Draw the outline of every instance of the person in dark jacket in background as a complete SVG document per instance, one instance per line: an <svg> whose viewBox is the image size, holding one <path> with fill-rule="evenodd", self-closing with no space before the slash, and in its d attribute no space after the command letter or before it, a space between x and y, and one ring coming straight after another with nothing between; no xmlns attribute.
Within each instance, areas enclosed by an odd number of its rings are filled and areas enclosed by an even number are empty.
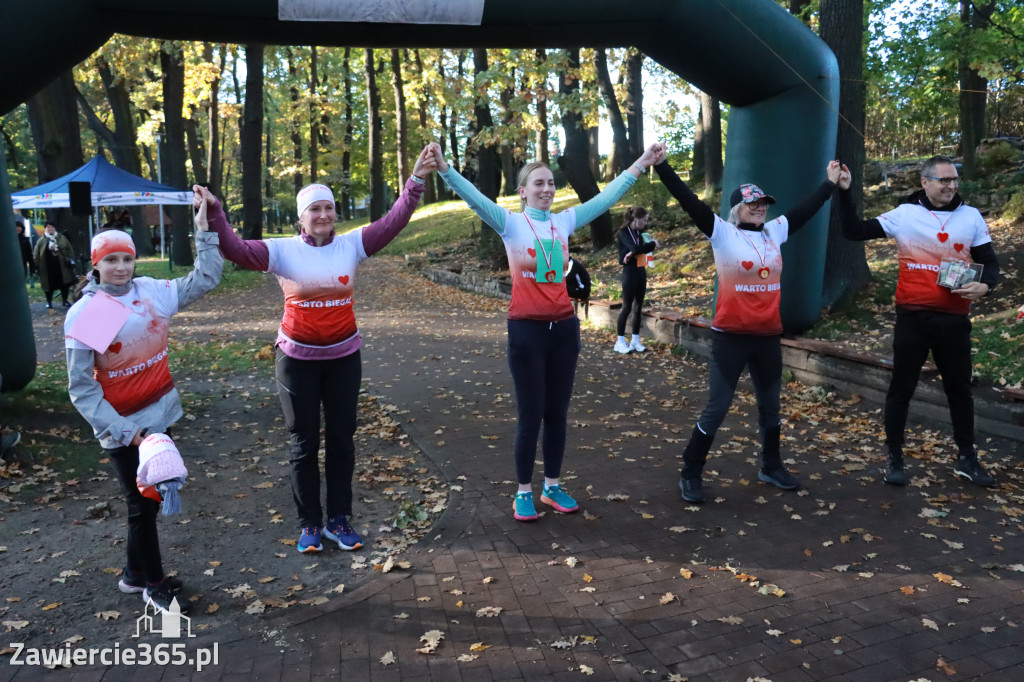
<svg viewBox="0 0 1024 682"><path fill-rule="evenodd" d="M20 222L16 222L15 224L24 272L26 281L31 281L31 277L37 274L37 268L33 256L31 243L29 238L26 234L24 225Z"/></svg>
<svg viewBox="0 0 1024 682"><path fill-rule="evenodd" d="M641 352L645 351L645 347L641 344L639 334L642 323L642 311L647 285L648 254L652 253L658 246L657 240L645 241L644 230L649 220L649 213L645 208L638 206L630 206L625 211L617 239L619 255L619 261L623 266L621 278L622 290L622 307L617 320L617 339L614 349L617 353L626 354L632 351ZM625 339L625 327L631 311L633 311L632 338L628 343Z"/></svg>
<svg viewBox="0 0 1024 682"><path fill-rule="evenodd" d="M886 238L896 239L899 268L895 298L896 316L893 344L893 369L884 412L886 466L882 480L900 487L910 482L905 470L903 444L909 405L929 350L939 371L949 405L953 434L958 451L953 474L985 488L997 483L980 463L975 449L970 309L971 303L990 293L999 279L999 265L986 222L975 208L967 206L957 191L960 179L952 158L936 156L924 161L921 170L921 189L913 193L906 202L874 219L861 221L849 192L851 176L845 165L839 183L839 203L842 231L845 238L858 241ZM982 265L980 277L947 278L951 270L967 271L972 263Z"/></svg>

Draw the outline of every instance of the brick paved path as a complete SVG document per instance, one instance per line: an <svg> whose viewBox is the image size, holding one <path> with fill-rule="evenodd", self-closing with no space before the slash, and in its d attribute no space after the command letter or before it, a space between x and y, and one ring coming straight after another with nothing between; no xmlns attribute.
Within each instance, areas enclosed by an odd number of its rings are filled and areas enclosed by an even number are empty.
<svg viewBox="0 0 1024 682"><path fill-rule="evenodd" d="M803 401L784 398L786 455L807 486L800 494L784 493L756 481L756 411L746 390L720 432L706 478L711 500L702 507L686 506L676 489L681 450L706 396L706 367L660 349L623 357L613 353L610 334L586 330L573 401L563 481L583 509L574 515L544 514L532 525L512 520L514 404L505 356L505 320L494 301L439 288L405 272L396 261L378 260L361 271L358 315L364 335L365 384L395 406L407 432L457 486L433 540L406 554L411 570L378 575L326 605L286 612L257 634L221 643L221 665L192 679L244 680L708 680L1024 680L1024 504L1021 458L1010 443L985 443L1004 486L992 493L957 481L950 476L951 441L927 442L913 465L916 485L901 490L878 483L878 410L874 405L841 404L805 388ZM445 634L434 655L417 654L421 635L435 629ZM110 670L102 679L142 679L137 671ZM103 672L82 670L73 679L99 679ZM486 606L502 609L494 618L477 612ZM379 662L390 651L397 661L389 666Z"/></svg>

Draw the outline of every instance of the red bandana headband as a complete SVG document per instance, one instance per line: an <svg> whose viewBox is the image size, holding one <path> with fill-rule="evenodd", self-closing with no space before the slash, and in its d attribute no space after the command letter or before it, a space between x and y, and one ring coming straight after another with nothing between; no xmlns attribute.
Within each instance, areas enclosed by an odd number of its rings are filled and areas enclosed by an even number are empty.
<svg viewBox="0 0 1024 682"><path fill-rule="evenodd" d="M97 233L93 238L91 244L91 259L94 266L98 265L100 260L111 253L124 252L129 253L135 258L136 250L131 236L124 231L113 229L109 229Z"/></svg>

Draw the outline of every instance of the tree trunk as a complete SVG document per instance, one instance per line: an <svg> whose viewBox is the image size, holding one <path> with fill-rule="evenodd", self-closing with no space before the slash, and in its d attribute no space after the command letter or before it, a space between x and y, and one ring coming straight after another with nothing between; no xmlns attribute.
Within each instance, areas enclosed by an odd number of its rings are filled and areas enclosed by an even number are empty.
<svg viewBox="0 0 1024 682"><path fill-rule="evenodd" d="M544 48L538 48L535 52L537 69L540 73L540 78L536 92L538 127L535 144L535 159L547 165L551 164L548 147L548 134L549 136L547 109L547 83L546 52Z"/></svg>
<svg viewBox="0 0 1024 682"><path fill-rule="evenodd" d="M266 216L267 232L281 232L275 211L271 210L272 206L269 202L274 196L273 177L270 172L263 173L264 181L264 188L263 195L268 201ZM270 170L273 160L273 127L268 125L266 130L264 150L264 168Z"/></svg>
<svg viewBox="0 0 1024 682"><path fill-rule="evenodd" d="M350 68L351 48L346 47L344 51L343 66L344 89L345 95L345 117L344 148L342 156L342 172L341 193L342 219L346 221L352 219L351 202L351 149L353 137L353 103L351 85L351 72Z"/></svg>
<svg viewBox="0 0 1024 682"><path fill-rule="evenodd" d="M425 144L433 139L429 131L429 125L426 101L427 97L423 91L424 83L424 71L423 62L418 48L414 52L414 61L420 81L420 86L417 104L421 135L422 135L421 143ZM437 202L437 197L434 173L430 173L425 179L425 189L422 201L426 204Z"/></svg>
<svg viewBox="0 0 1024 682"><path fill-rule="evenodd" d="M977 147L985 133L985 117L988 81L977 70L972 69L968 58L962 56L958 61L958 72L960 85L959 108L961 135L960 152L963 159L963 176L971 180L979 176L976 154ZM977 3L966 0L961 0L961 21L965 29L977 30L985 27L993 9L992 2Z"/></svg>
<svg viewBox="0 0 1024 682"><path fill-rule="evenodd" d="M247 69L245 99L243 115L244 123L240 141L240 152L242 168L243 237L250 240L261 239L263 235L262 174L263 104L264 48L263 44L247 44L245 48Z"/></svg>
<svg viewBox="0 0 1024 682"><path fill-rule="evenodd" d="M187 179L184 124L182 114L184 99L184 79L185 73L181 43L166 42L160 52L161 67L163 72L162 85L164 108L164 134L162 144L162 164L163 182L177 188L190 186ZM190 210L185 206L167 206L166 210L172 221L171 260L174 265L189 266L193 263L192 247L189 238L191 223Z"/></svg>
<svg viewBox="0 0 1024 682"><path fill-rule="evenodd" d="M378 220L384 213L384 185L382 147L381 138L383 125L380 115L380 94L377 88L374 64L374 53L372 48L367 48L365 52L365 67L368 117L369 121L369 139L368 162L370 182L370 221Z"/></svg>
<svg viewBox="0 0 1024 682"><path fill-rule="evenodd" d="M603 175L601 169L599 143L599 128L595 126L586 129L586 133L588 140L588 162L592 175L598 180L603 180Z"/></svg>
<svg viewBox="0 0 1024 682"><path fill-rule="evenodd" d="M840 84L839 121L837 141L837 157L850 168L852 174L851 193L856 206L861 206L863 197L863 170L865 155L864 140L860 133L865 126L865 89L863 81L863 67L862 44L864 33L863 0L822 0L820 7L820 35L836 55L843 79ZM823 307L830 308L847 301L869 281L870 273L866 263L864 243L847 240L842 237L836 202L832 202L826 250L822 300Z"/></svg>
<svg viewBox="0 0 1024 682"><path fill-rule="evenodd" d="M703 124L703 108L698 95L698 114L696 119L694 135L694 142L692 154L692 163L689 175L690 186L694 187L704 182L706 173L705 168L706 161L704 148L706 135Z"/></svg>
<svg viewBox="0 0 1024 682"><path fill-rule="evenodd" d="M569 183L575 191L581 203L588 201L600 192L589 165L589 140L583 125L583 118L580 113L567 106L563 106L561 121L566 139L564 152L558 159L558 164ZM559 92L564 102L574 101L579 91L579 48L568 50L568 61L565 73L559 75ZM591 222L591 232L594 250L598 250L613 243L613 228L610 213L605 212Z"/></svg>
<svg viewBox="0 0 1024 682"><path fill-rule="evenodd" d="M514 143L506 141L501 144L499 154L501 170L502 184L501 195L506 196L512 196L517 194L517 171L514 156ZM500 94L500 100L502 107L502 126L507 130L511 127L514 113L511 106L514 94L510 85L503 88Z"/></svg>
<svg viewBox="0 0 1024 682"><path fill-rule="evenodd" d="M226 45L222 43L219 47L220 59L220 67L215 77L210 84L210 93L208 104L207 164L209 189L216 196L223 199L221 155L221 141L219 107L219 96L221 76L225 68L227 55ZM208 43L204 47L204 55L212 62L212 47Z"/></svg>
<svg viewBox="0 0 1024 682"><path fill-rule="evenodd" d="M615 94L607 64L607 57L605 48L596 49L596 65L598 81L606 109L613 137L609 163L611 175L616 176L629 167L633 160L640 155L632 156L632 150L630 145L625 121Z"/></svg>
<svg viewBox="0 0 1024 682"><path fill-rule="evenodd" d="M308 104L309 116L309 145L310 167L310 182L315 183L318 179L318 161L319 143L317 93L318 83L317 64L318 60L317 47L313 44L310 54L309 100Z"/></svg>
<svg viewBox="0 0 1024 682"><path fill-rule="evenodd" d="M462 166L460 160L457 132L458 128L457 121L457 113L455 108L452 108L449 131L450 147L451 145L450 155L455 168L461 170ZM459 83L465 82L464 63L466 52L461 49L458 54L457 78Z"/></svg>
<svg viewBox="0 0 1024 682"><path fill-rule="evenodd" d="M404 86L402 72L401 56L399 50L392 48L391 53L391 62L396 109L397 145L398 187L403 189L410 174L408 163L408 135Z"/></svg>
<svg viewBox="0 0 1024 682"><path fill-rule="evenodd" d="M134 113L127 88L123 79L116 79L108 62L100 56L97 60L97 67L111 111L115 127L107 141L117 166L135 175L141 175ZM141 206L132 206L128 208L131 217L133 242L138 256L151 256L155 252L151 238L151 227L146 224ZM87 113L91 128L95 128L92 119L96 117ZM97 117L94 124L106 129Z"/></svg>
<svg viewBox="0 0 1024 682"><path fill-rule="evenodd" d="M630 159L635 159L642 155L645 148L643 134L643 115L642 68L645 55L634 48L630 48L623 63L624 83L627 97L623 107L625 111L631 152Z"/></svg>
<svg viewBox="0 0 1024 682"><path fill-rule="evenodd" d="M195 119L194 114L188 118L184 119L184 124L188 154L192 164L193 174L193 182L188 185L197 183L208 184L208 176L205 164L207 155L199 129L199 122Z"/></svg>
<svg viewBox="0 0 1024 682"><path fill-rule="evenodd" d="M298 74L296 64L296 58L291 48L287 48L286 53L288 61L288 67L291 83L289 92L291 102L290 135L293 151L294 170L293 175L293 186L296 196L304 185L302 169L303 163L302 136L299 121L299 104L300 96L298 86Z"/></svg>
<svg viewBox="0 0 1024 682"><path fill-rule="evenodd" d="M60 76L28 100L27 107L34 145L37 152L40 183L51 181L76 169L84 163L73 76L70 70ZM88 221L86 217L71 215L70 208L47 209L47 220L53 221L58 230L65 233L71 242L79 261L83 261L83 256L89 253Z"/></svg>
<svg viewBox="0 0 1024 682"><path fill-rule="evenodd" d="M701 105L702 125L704 133L703 141L705 184L704 197L705 201L710 200L715 191L721 190L723 172L721 119L719 101L701 91L700 96Z"/></svg>
<svg viewBox="0 0 1024 682"><path fill-rule="evenodd" d="M489 106L486 83L481 75L488 70L488 57L486 48L473 48L474 66L474 90L476 94L474 104L475 123L473 127L473 137L467 151L467 157L475 155L477 163L476 186L484 195L493 200L498 196L499 173L497 149L492 145L482 144L482 136L490 132L493 127L493 121ZM500 238L492 229L481 223L479 247L480 256L495 267L502 266L503 261L507 266L507 256Z"/></svg>

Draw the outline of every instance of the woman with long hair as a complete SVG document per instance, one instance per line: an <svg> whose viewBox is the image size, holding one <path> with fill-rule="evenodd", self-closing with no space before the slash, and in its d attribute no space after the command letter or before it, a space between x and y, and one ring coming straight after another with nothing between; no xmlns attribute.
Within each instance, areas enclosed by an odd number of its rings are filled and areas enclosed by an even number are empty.
<svg viewBox="0 0 1024 682"><path fill-rule="evenodd" d="M568 408L572 392L578 355L581 349L580 326L563 281L564 265L569 259L568 239L575 231L612 207L647 169L664 158L664 146L654 143L632 166L617 177L602 192L585 203L554 214L551 210L556 190L553 173L543 162L526 163L519 175L520 212L512 212L491 201L447 163L439 145L431 143L438 170L447 183L504 241L513 284L508 320L508 359L516 394L518 418L514 449L518 486L513 505L514 519L530 522L538 518L532 495L532 479L538 439L543 424L544 485L541 501L561 513L577 512L579 504L559 485L565 446Z"/></svg>
<svg viewBox="0 0 1024 682"><path fill-rule="evenodd" d="M626 354L632 351L641 352L647 350L640 341L639 333L642 325L642 311L647 285L647 269L649 262L648 254L652 253L658 246L657 240L647 240L644 232L649 220L649 214L646 208L639 206L629 206L624 213L623 223L619 230L617 239L620 262L623 266L621 278L622 290L622 307L617 320L617 339L614 349L617 353ZM627 321L632 311L633 315L632 328L632 338L628 343L624 337Z"/></svg>

